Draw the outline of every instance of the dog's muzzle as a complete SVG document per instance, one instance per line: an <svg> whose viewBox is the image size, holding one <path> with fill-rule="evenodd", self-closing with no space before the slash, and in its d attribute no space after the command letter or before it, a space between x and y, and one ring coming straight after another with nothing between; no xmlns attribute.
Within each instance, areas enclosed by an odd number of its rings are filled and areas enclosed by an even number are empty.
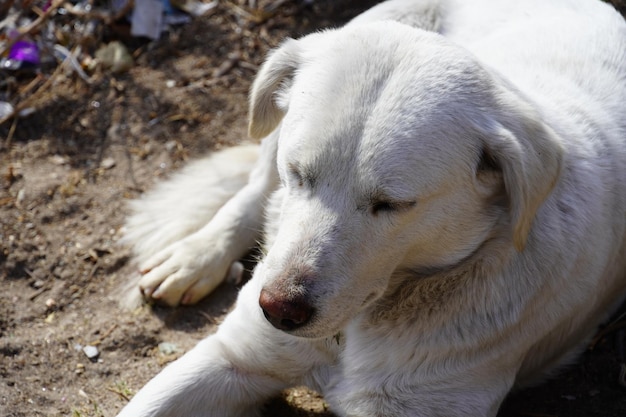
<svg viewBox="0 0 626 417"><path fill-rule="evenodd" d="M310 321L315 309L302 297L298 297L282 298L268 290L262 289L259 299L259 304L266 319L276 328L283 331L293 331L305 325Z"/></svg>

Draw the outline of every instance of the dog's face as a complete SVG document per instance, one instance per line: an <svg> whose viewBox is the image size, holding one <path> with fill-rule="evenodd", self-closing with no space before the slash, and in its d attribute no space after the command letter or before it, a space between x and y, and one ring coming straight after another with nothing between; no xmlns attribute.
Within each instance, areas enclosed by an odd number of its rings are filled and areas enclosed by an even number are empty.
<svg viewBox="0 0 626 417"><path fill-rule="evenodd" d="M272 325L302 337L325 337L333 334L384 293L395 270L410 270L424 273L460 263L479 248L505 216L511 227L511 243L522 250L534 213L552 187L558 173L559 145L515 95L497 86L493 78L465 53L447 44L437 36L397 24L387 23L318 34L284 44L266 63L255 82L251 98L251 134L263 137L282 120L277 158L283 196L277 236L257 272L265 282L260 301ZM540 175L545 186L531 183ZM523 154L531 148L534 153L530 158Z"/></svg>

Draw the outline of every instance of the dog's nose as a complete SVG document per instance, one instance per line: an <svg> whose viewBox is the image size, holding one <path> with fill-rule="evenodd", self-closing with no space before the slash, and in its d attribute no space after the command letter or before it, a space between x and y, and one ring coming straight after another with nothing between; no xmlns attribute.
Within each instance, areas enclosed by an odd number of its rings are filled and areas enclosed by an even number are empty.
<svg viewBox="0 0 626 417"><path fill-rule="evenodd" d="M303 326L310 320L314 312L314 308L301 297L286 299L282 299L278 297L270 291L262 289L259 299L259 303L267 320L277 329L285 331L291 331Z"/></svg>

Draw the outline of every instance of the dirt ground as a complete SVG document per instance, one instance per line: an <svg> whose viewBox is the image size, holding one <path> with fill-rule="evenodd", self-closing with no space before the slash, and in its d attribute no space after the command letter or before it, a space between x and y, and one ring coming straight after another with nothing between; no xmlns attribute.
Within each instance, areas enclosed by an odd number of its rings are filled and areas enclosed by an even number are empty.
<svg viewBox="0 0 626 417"><path fill-rule="evenodd" d="M38 102L33 114L0 126L0 417L65 416L115 416L133 394L159 370L213 331L231 307L238 289L225 284L197 306L172 309L144 307L132 312L119 310L115 298L124 281L135 272L127 249L118 245L127 202L189 160L221 147L246 139L247 90L264 54L286 36L297 36L324 27L337 26L376 1L285 1L276 11L262 16L244 13L246 1L222 1L211 14L172 30L155 43L124 37L124 27L108 27L100 34L102 42L120 37L132 50L136 64L127 72L115 74L105 71L94 72L91 85L71 74L57 76L48 96ZM608 328L598 336L577 364L544 385L512 395L498 416L503 417L533 416L626 417L626 389L618 384L620 364L624 362L624 333ZM291 389L268 404L265 417L332 417L320 396L303 388ZM2 89L25 87L36 77L36 73L0 74ZM86 345L98 348L98 357L88 358L83 349Z"/></svg>

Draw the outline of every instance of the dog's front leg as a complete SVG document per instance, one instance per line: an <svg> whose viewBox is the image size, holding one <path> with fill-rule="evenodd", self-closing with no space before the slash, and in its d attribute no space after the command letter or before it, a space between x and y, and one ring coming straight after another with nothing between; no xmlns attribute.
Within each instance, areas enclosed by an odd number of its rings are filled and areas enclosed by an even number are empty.
<svg viewBox="0 0 626 417"><path fill-rule="evenodd" d="M258 415L263 403L286 387L302 384L314 384L325 379L334 365L337 353L332 348L337 344L331 341L309 340L291 336L272 327L263 316L258 302L261 285L260 279L253 279L241 289L235 309L228 315L215 334L203 340L193 349L167 367L144 387L121 412L118 417L250 417Z"/></svg>
<svg viewBox="0 0 626 417"><path fill-rule="evenodd" d="M276 158L277 132L263 140L259 161L250 176L249 183L219 210L211 221L197 232L161 250L139 267L143 276L138 284L144 296L174 306L180 304L191 304L195 303L212 291L224 280L231 265L247 253L259 240L267 197L275 190L278 184L278 176L276 170Z"/></svg>

